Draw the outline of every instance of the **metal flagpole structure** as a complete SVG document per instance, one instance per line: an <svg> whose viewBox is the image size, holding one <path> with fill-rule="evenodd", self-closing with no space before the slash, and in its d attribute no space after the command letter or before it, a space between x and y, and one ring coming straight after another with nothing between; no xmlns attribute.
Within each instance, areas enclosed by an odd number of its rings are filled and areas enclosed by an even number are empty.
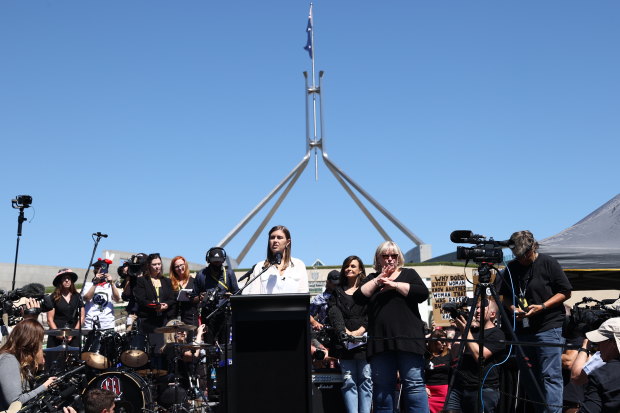
<svg viewBox="0 0 620 413"><path fill-rule="evenodd" d="M386 241L392 239L362 202L354 190L371 204L417 246L419 250L420 260L424 258L430 258L430 245L426 244L385 208L333 162L329 158L324 146L323 102L322 97L323 88L322 83L324 71L319 72L317 87L315 72L315 60L313 6L311 2L307 27L307 42L304 48L308 52L312 62L311 78L308 80L308 72L303 72L305 80L306 142L306 153L302 159L285 178L268 193L217 245L224 248L280 190L285 188L235 260L239 264L245 257L264 228L280 206L307 166L313 150L315 155L315 180L318 180L318 151L322 152L321 157L328 169L363 213ZM422 253L422 245L427 249ZM317 113L317 99L319 109Z"/></svg>

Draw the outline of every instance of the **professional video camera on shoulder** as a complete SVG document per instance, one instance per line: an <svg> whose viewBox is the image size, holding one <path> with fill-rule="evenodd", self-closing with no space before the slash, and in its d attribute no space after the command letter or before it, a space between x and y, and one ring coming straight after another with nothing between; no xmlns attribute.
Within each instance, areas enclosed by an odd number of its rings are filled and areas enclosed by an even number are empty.
<svg viewBox="0 0 620 413"><path fill-rule="evenodd" d="M32 315L37 316L41 311L41 306L44 305L45 288L42 284L36 283L30 283L32 284L27 284L20 288L7 292L3 290L0 290L0 317L5 313L7 314L9 326L13 326L23 319L24 315ZM39 306L34 308L28 308L23 299L28 299L28 298L36 300Z"/></svg>
<svg viewBox="0 0 620 413"><path fill-rule="evenodd" d="M484 235L473 234L473 232L468 230L456 230L451 233L450 238L453 243L465 243L476 244L476 247L467 247L457 246L457 259L462 260L471 260L476 263L499 263L503 262L503 248L509 247L513 244L509 240L503 241L496 241L491 237L487 239Z"/></svg>

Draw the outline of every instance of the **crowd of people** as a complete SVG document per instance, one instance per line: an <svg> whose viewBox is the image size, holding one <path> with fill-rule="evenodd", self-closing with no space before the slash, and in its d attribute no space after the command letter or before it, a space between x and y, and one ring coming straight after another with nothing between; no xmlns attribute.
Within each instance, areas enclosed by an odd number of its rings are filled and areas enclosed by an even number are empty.
<svg viewBox="0 0 620 413"><path fill-rule="evenodd" d="M390 240L380 244L373 255L373 271L368 274L361 257L352 255L345 258L340 269L328 273L325 291L311 299L309 323L313 332L312 351L322 355L316 364L340 369L343 378L341 392L348 413L441 412L500 412L501 399L518 393L517 403L525 411L556 412L620 412L620 317L613 317L573 340L580 348L565 346L565 303L573 290L556 259L538 252L538 244L529 230L514 233L510 240L514 258L503 272L497 274L494 287L503 297L503 303L488 297L473 303L471 328L462 313L452 319L450 327L427 328L418 306L429 299L429 290L416 270L405 267L404 255L398 245ZM110 259L100 259L93 265L94 275L78 293L75 286L77 275L69 269L62 269L52 278L55 289L42 306L53 334L48 336L47 347L76 346L75 337L64 333L69 330L113 331L115 326L114 303L127 300L127 329L143 334L152 349L150 368L167 370L166 380L189 390L192 370L204 343L226 346L230 341L229 312L219 310L233 294L271 294L310 293L304 262L292 256L291 232L284 226L274 226L268 233L266 258L255 265L241 290L234 273L225 264L227 251L217 246L206 251L207 266L192 276L184 256L175 256L165 277L160 254L136 254L117 271L123 281L117 284L109 272ZM43 353L44 327L30 316L16 325L0 349L0 410L6 410L12 402L26 403L55 384L56 376L37 383L34 379L45 361ZM519 369L522 392L502 377L508 369L501 368L516 351L505 343L509 329L514 331L528 358L517 358L514 370ZM85 397L98 413L115 409L108 396L90 390ZM513 314L514 325L502 323L502 308ZM177 344L190 343L179 356ZM165 337L162 328L171 328L172 333Z"/></svg>

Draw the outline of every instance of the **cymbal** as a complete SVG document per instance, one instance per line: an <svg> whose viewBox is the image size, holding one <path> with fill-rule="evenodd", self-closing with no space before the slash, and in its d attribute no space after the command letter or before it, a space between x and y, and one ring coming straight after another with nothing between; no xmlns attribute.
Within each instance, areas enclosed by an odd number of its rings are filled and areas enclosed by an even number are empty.
<svg viewBox="0 0 620 413"><path fill-rule="evenodd" d="M58 346L44 349L43 351L46 352L55 352L74 351L79 351L79 347L76 347L61 345Z"/></svg>
<svg viewBox="0 0 620 413"><path fill-rule="evenodd" d="M143 369L141 370L136 370L135 372L141 376L145 377L148 376L162 376L167 374L168 373L166 370L158 369Z"/></svg>
<svg viewBox="0 0 620 413"><path fill-rule="evenodd" d="M154 333L175 333L181 331L192 331L196 329L197 327L192 325L188 325L183 323L173 325L160 327L155 329L154 328Z"/></svg>
<svg viewBox="0 0 620 413"><path fill-rule="evenodd" d="M78 336L80 333L78 329L65 328L61 328L59 329L53 329L47 330L46 329L45 334L50 335L60 336L61 335L66 337L69 336Z"/></svg>

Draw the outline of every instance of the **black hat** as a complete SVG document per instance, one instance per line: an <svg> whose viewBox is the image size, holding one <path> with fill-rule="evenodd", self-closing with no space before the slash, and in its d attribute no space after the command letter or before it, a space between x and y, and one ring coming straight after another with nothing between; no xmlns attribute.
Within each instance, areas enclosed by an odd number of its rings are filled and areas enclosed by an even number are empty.
<svg viewBox="0 0 620 413"><path fill-rule="evenodd" d="M326 279L335 285L339 285L340 283L340 271L336 270L331 270L333 271L330 271Z"/></svg>
<svg viewBox="0 0 620 413"><path fill-rule="evenodd" d="M76 282L78 278L77 274L70 269L66 268L62 269L60 269L56 275L53 280L53 284L56 288L60 284L60 280L63 276L68 275L72 276L71 277L72 283Z"/></svg>

